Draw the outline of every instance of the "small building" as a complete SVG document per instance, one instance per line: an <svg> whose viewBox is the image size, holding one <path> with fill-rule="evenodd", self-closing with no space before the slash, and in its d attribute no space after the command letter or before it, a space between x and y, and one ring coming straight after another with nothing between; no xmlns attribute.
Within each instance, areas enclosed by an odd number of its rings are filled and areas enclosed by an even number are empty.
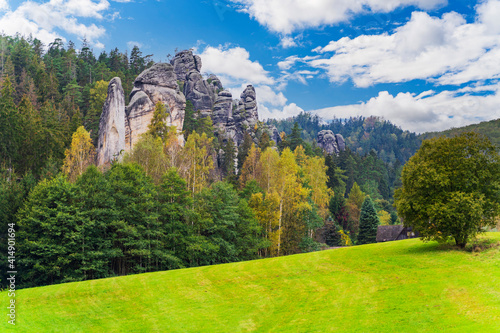
<svg viewBox="0 0 500 333"><path fill-rule="evenodd" d="M378 226L376 240L378 242L383 242L415 238L419 237L418 233L413 231L411 227L406 227L403 225L385 225L381 226Z"/></svg>

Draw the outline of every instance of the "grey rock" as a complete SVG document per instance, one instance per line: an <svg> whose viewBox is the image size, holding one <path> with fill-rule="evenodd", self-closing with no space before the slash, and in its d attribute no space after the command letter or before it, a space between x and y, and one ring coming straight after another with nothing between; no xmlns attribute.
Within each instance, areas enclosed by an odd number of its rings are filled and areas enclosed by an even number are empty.
<svg viewBox="0 0 500 333"><path fill-rule="evenodd" d="M193 55L192 51L188 50L183 50L185 51L178 52L175 56L170 62L177 77L177 80L185 82L187 74L192 70L201 71L202 64L201 59L198 55Z"/></svg>
<svg viewBox="0 0 500 333"><path fill-rule="evenodd" d="M219 92L213 108L212 119L214 125L224 125L228 123L229 118L232 118L232 94L228 91L224 90Z"/></svg>
<svg viewBox="0 0 500 333"><path fill-rule="evenodd" d="M131 151L134 145L140 138L140 136L148 131L148 127L153 117L156 103L160 102L167 106L167 110L169 113L167 120L167 126L176 126L178 132L182 132L185 110L185 106L186 100L182 92L180 92L172 65L163 63L159 63L146 70L138 76L134 82L134 87L130 95L130 104L126 107L125 122L125 151Z"/></svg>
<svg viewBox="0 0 500 333"><path fill-rule="evenodd" d="M144 85L150 85L169 88L172 89L177 89L177 77L174 72L173 68L170 64L162 63L157 63L150 68L145 70L135 79L134 83L134 87L140 88Z"/></svg>
<svg viewBox="0 0 500 333"><path fill-rule="evenodd" d="M340 151L345 151L346 145L345 146L345 141L342 135L340 134L335 134L338 147Z"/></svg>
<svg viewBox="0 0 500 333"><path fill-rule="evenodd" d="M114 160L121 157L121 153L125 148L125 102L124 93L120 78L116 77L110 81L108 86L107 97L103 106L103 110L100 118L97 151L97 165L106 165L110 163Z"/></svg>
<svg viewBox="0 0 500 333"><path fill-rule="evenodd" d="M331 155L334 154L338 155L340 151L345 151L345 142L343 138L340 134L335 135L331 130L323 130L318 133L317 138L317 143L320 148L324 149L326 153Z"/></svg>
<svg viewBox="0 0 500 333"><path fill-rule="evenodd" d="M208 82L204 80L201 74L196 69L192 69L186 76L186 82L184 88L184 92L186 99L192 102L195 111L199 110L204 111L212 110L216 97L213 92L214 91Z"/></svg>

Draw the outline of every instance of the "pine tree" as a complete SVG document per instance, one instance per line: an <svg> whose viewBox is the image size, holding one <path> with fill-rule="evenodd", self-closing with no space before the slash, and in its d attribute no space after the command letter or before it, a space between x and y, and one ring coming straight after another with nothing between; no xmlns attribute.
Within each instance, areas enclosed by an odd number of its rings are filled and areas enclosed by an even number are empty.
<svg viewBox="0 0 500 333"><path fill-rule="evenodd" d="M0 93L0 163L4 163L11 170L16 167L16 161L18 153L18 145L20 140L19 136L20 132L20 123L21 121L16 107L14 103L14 92L12 84L9 77L6 77L2 85Z"/></svg>
<svg viewBox="0 0 500 333"><path fill-rule="evenodd" d="M189 136L197 127L197 119L195 118L195 114L194 107L191 101L187 100L186 103L185 114L184 118L183 129L186 140L186 142Z"/></svg>
<svg viewBox="0 0 500 333"><path fill-rule="evenodd" d="M368 244L376 242L377 229L379 224L379 219L371 198L368 196L364 201L362 206L360 218L360 222L359 227L360 229L358 237L358 244Z"/></svg>
<svg viewBox="0 0 500 333"><path fill-rule="evenodd" d="M301 137L301 133L302 129L299 126L298 122L295 122L294 125L293 129L292 127L292 132L290 136L289 143L290 141L290 148L293 152L298 146L302 145L303 147L304 143L304 142L302 138Z"/></svg>
<svg viewBox="0 0 500 333"><path fill-rule="evenodd" d="M251 147L253 143L253 141L249 133L245 131L243 143L239 146L238 151L238 169L241 169Z"/></svg>

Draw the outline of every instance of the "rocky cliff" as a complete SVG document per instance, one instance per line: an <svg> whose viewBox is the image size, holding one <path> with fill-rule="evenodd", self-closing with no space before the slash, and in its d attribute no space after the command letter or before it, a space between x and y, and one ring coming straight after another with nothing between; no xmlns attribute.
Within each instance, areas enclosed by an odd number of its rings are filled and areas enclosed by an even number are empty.
<svg viewBox="0 0 500 333"><path fill-rule="evenodd" d="M124 94L120 78L113 78L108 85L107 97L104 104L102 113L100 118L98 139L97 152L97 164L100 165L108 164L115 159L119 158L121 151L125 149L125 103Z"/></svg>
<svg viewBox="0 0 500 333"><path fill-rule="evenodd" d="M323 130L318 133L317 138L317 142L318 146L326 151L330 155L334 154L338 155L340 151L345 151L345 142L343 136L340 134L335 134L330 130Z"/></svg>
<svg viewBox="0 0 500 333"><path fill-rule="evenodd" d="M134 87L130 95L130 102L126 109L126 117L125 121L126 135L126 151L130 151L135 143L143 133L147 132L150 123L154 113L156 103L160 102L167 106L167 110L169 114L167 121L167 126L175 126L179 132L182 131L183 126L185 106L186 100L177 83L177 78L172 65L164 63L158 63L147 69L137 77L134 83Z"/></svg>
<svg viewBox="0 0 500 333"><path fill-rule="evenodd" d="M215 134L224 140L231 139L238 147L242 142L247 131L257 143L256 131L257 127L268 132L271 138L277 143L279 138L276 128L266 126L259 123L256 92L252 85L248 85L241 94L239 100L233 100L232 94L223 88L221 81L213 73L205 80L201 73L202 64L200 57L187 50L176 54L169 64L159 63L141 73L134 81L134 87L130 95L130 102L128 106L124 106L124 94L119 77L111 80L106 101L100 121L98 151L98 165L109 164L122 150L130 151L143 133L148 132L148 127L153 117L156 103L160 102L167 106L168 114L167 125L176 127L180 134L183 128L186 101L189 100L193 105L197 117L211 117L215 130Z"/></svg>
<svg viewBox="0 0 500 333"><path fill-rule="evenodd" d="M107 98L101 115L99 127L99 135L97 151L97 165L107 165L123 151L130 151L143 133L147 132L154 113L156 103L160 102L167 106L169 114L167 125L176 127L178 132L182 132L186 99L179 89L175 72L170 64L159 63L146 70L138 76L134 82L134 87L130 95L130 105L125 106L124 92L119 78L114 78L110 81Z"/></svg>

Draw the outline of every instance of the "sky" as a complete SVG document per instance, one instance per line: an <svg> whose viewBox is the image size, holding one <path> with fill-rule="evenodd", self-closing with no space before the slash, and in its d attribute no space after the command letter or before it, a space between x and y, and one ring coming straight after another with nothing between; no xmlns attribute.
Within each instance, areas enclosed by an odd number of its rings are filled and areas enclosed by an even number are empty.
<svg viewBox="0 0 500 333"><path fill-rule="evenodd" d="M256 87L260 119L291 117L303 111L317 114L325 120L355 116L378 116L390 121L403 129L419 133L446 129L500 118L500 0L201 0L58 0L42 1L0 0L0 33L32 35L48 45L56 38L75 42L78 48L84 38L88 40L96 54L116 48L130 51L134 45L139 46L144 55L152 54L154 60L166 62L176 51L191 48L202 57L202 73L218 75L224 85L236 99L248 83Z"/></svg>

